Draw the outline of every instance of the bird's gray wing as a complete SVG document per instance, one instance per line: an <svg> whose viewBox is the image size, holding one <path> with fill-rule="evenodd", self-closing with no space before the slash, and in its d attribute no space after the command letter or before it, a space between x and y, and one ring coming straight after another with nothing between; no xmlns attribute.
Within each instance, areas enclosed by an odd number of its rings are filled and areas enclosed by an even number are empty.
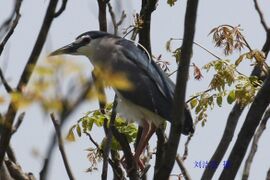
<svg viewBox="0 0 270 180"><path fill-rule="evenodd" d="M147 109L158 114L166 120L171 121L172 119L172 111L175 85L172 81L163 71L153 60L149 59L145 52L138 48L133 42L120 38L117 44L121 46L122 58L123 61L119 63L115 63L116 66L123 71L128 72L125 74L129 75L129 79L135 84L136 88L134 91L119 91L123 96L131 101L136 104L142 106ZM182 133L187 135L194 132L193 126L193 122L191 114L189 110L186 105L185 110L185 120L183 128ZM138 73L136 74L129 74L131 73Z"/></svg>
<svg viewBox="0 0 270 180"><path fill-rule="evenodd" d="M168 101L172 101L174 93L175 85L172 81L156 63L151 59L147 55L144 51L139 48L132 42L128 40L124 39L120 39L117 44L123 47L122 50L123 54L130 60L140 68L155 84L160 92Z"/></svg>

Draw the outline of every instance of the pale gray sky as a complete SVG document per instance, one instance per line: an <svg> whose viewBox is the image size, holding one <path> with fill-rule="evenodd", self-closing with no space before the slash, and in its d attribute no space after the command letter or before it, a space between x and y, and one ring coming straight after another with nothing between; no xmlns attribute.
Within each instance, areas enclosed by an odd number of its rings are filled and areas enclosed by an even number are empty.
<svg viewBox="0 0 270 180"><path fill-rule="evenodd" d="M211 38L208 34L213 27L223 24L229 24L235 26L239 24L244 30L244 34L253 49L261 49L265 39L265 34L261 25L252 0L228 0L224 1L218 0L208 0L199 2L195 41L203 45L219 56L223 57L222 50L214 47ZM48 0L23 0L21 11L22 17L14 33L0 59L0 65L3 66L4 59L8 57L8 67L5 73L9 80L12 86L15 86L32 49L38 33L48 4ZM25 171L33 172L37 177L43 162L41 158L32 157L31 151L34 149L38 150L43 157L53 131L52 124L48 117L44 117L38 106L33 106L28 109L23 123L19 130L12 138L12 145L16 151L17 157L19 162ZM54 21L51 27L44 53L40 59L41 62L48 52L64 45L74 40L76 36L86 31L98 29L97 12L97 4L95 0L82 0L78 1L69 1L66 9L62 15ZM193 179L200 179L204 169L194 168L194 161L208 161L216 147L222 135L228 114L232 106L225 103L222 108L215 107L213 110L208 112L208 120L204 128L199 125L189 147L189 154L188 158L185 162L187 168ZM182 36L186 1L179 0L174 7L167 6L166 1L160 1L156 11L152 14L152 52L156 55L162 54L164 58L174 62L173 58L165 49L165 44L168 39L172 37L178 38ZM86 154L85 149L92 145L88 140L88 138L83 136L74 143L66 143L65 146L72 169L76 178L80 180L89 179L99 179L101 170L90 174L83 171L89 166ZM250 179L264 179L270 164L266 159L270 159L269 150L269 142L266 138L270 136L269 130L267 129L260 140L258 151L255 157L251 170ZM56 147L53 157L53 163L49 174L50 180L64 179L68 179L58 150ZM209 82L211 78L211 73L207 74L203 72L204 78L200 81L194 81L191 74L188 84L187 98L197 91L202 91L208 88ZM80 106L70 119L63 130L63 134L66 134L68 128L87 111L91 108L96 108L97 102ZM192 61L196 63L199 67L214 59L214 58L201 49L195 46ZM139 11L141 1L131 0L129 1L123 1L124 7L128 9L127 13L128 17L124 26L127 27L132 20L132 15ZM2 0L0 3L0 23L8 16L12 8L12 1L8 0ZM266 0L259 1L267 21L270 27L270 2ZM89 73L92 67L86 58L80 57L70 57L89 68ZM93 135L96 140L100 141L103 136L102 129L94 128ZM240 70L248 75L252 69L247 62L240 66ZM179 148L180 154L182 154L183 144L186 138L182 136ZM237 127L237 133L245 117L246 110ZM240 179L242 175L243 165L236 178ZM221 165L214 179L217 179L222 169ZM240 54L235 53L235 55L228 58L234 59ZM151 138L151 144L155 144L155 138ZM180 172L177 166L173 173ZM175 47L179 47L180 43L174 43ZM235 136L231 145L232 146L237 136ZM5 93L1 88L0 93ZM176 66L170 67L174 70ZM227 153L224 160L228 157Z"/></svg>

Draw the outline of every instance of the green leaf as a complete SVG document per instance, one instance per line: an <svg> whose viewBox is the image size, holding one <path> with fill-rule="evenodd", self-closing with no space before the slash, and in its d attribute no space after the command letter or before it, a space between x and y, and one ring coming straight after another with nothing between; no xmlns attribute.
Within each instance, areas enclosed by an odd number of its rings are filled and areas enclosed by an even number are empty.
<svg viewBox="0 0 270 180"><path fill-rule="evenodd" d="M223 101L222 96L217 96L216 101L218 106L221 107L222 105L222 99Z"/></svg>
<svg viewBox="0 0 270 180"><path fill-rule="evenodd" d="M74 142L75 140L75 136L73 131L76 126L77 125L73 125L69 130L68 135L67 133L66 139L67 141Z"/></svg>
<svg viewBox="0 0 270 180"><path fill-rule="evenodd" d="M170 6L174 6L176 1L178 0L167 0L167 2Z"/></svg>
<svg viewBox="0 0 270 180"><path fill-rule="evenodd" d="M236 98L235 95L235 91L234 90L230 91L230 92L227 97L227 101L230 105L231 104L235 101Z"/></svg>
<svg viewBox="0 0 270 180"><path fill-rule="evenodd" d="M195 98L190 101L191 109L193 109L198 103L198 102L197 98Z"/></svg>
<svg viewBox="0 0 270 180"><path fill-rule="evenodd" d="M79 137L81 137L81 128L78 124L76 127L76 131Z"/></svg>
<svg viewBox="0 0 270 180"><path fill-rule="evenodd" d="M202 109L202 105L200 103L195 109L195 113L198 114Z"/></svg>
<svg viewBox="0 0 270 180"><path fill-rule="evenodd" d="M91 118L87 121L87 127L88 131L91 131L93 126L94 120L95 119Z"/></svg>
<svg viewBox="0 0 270 180"><path fill-rule="evenodd" d="M104 116L100 115L96 117L94 117L94 123L99 127L103 126L104 118L105 120Z"/></svg>

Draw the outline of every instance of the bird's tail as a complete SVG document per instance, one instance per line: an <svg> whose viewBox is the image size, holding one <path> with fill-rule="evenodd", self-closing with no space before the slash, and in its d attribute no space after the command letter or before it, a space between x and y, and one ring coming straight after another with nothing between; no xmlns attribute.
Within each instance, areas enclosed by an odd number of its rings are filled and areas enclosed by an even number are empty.
<svg viewBox="0 0 270 180"><path fill-rule="evenodd" d="M183 126L181 133L185 135L189 135L190 133L194 133L193 120L192 118L191 113L188 107L186 107L185 110L185 118Z"/></svg>

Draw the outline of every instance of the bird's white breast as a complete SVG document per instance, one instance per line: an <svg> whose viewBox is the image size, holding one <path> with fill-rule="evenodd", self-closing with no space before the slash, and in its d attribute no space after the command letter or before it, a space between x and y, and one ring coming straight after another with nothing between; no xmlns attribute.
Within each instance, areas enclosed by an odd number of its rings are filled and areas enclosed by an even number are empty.
<svg viewBox="0 0 270 180"><path fill-rule="evenodd" d="M137 105L126 99L116 90L114 91L116 92L118 99L118 103L116 109L120 116L124 118L129 122L136 122L140 125L142 125L143 121L141 120L143 120L154 123L156 127L158 127L163 123L165 122L165 119L161 117L155 113L152 112L147 109Z"/></svg>

